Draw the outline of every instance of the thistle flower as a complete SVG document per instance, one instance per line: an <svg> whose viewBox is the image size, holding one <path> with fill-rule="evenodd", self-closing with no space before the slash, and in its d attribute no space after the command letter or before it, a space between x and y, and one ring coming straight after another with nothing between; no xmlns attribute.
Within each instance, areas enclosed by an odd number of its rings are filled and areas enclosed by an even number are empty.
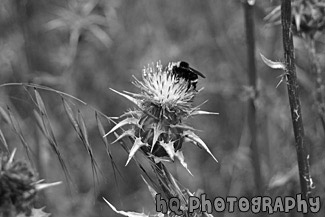
<svg viewBox="0 0 325 217"><path fill-rule="evenodd" d="M181 150L182 144L187 140L202 147L217 161L203 141L194 133L195 129L185 124L184 121L189 117L200 114L218 114L216 113L200 111L198 107L193 107L193 101L195 97L200 91L188 87L188 81L173 74L172 68L177 63L170 63L164 69L160 62L156 62L158 63L149 65L143 69L141 81L136 78L133 84L140 89L140 93L132 93L125 91L123 93L112 89L111 90L133 102L137 106L135 110L131 110L120 116L121 121L114 126L105 136L110 134L120 128L123 132L114 142L118 141L125 137L130 138L133 143L126 165L138 149L142 150L147 156L153 157L156 160L167 159L173 161L176 156L186 168ZM127 124L128 130L123 129Z"/></svg>
<svg viewBox="0 0 325 217"><path fill-rule="evenodd" d="M35 200L37 192L38 191L48 187L60 184L60 182L53 183L49 184L41 184L42 180L37 181L37 177L35 173L28 164L22 161L14 161L15 149L10 156L0 156L0 216L15 216L20 213L30 214L31 210L31 203Z"/></svg>

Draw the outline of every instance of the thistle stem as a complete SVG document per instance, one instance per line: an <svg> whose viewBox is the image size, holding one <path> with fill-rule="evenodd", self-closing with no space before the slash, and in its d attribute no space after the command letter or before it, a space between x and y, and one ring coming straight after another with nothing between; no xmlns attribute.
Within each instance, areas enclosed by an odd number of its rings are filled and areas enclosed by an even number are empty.
<svg viewBox="0 0 325 217"><path fill-rule="evenodd" d="M287 78L287 85L289 101L294 133L298 162L300 182L302 195L303 199L308 199L309 195L311 191L311 179L309 171L309 156L306 149L304 142L304 130L301 111L301 106L298 91L298 86L295 65L293 38L291 26L291 0L282 0L281 9L281 14L283 37L283 41L285 64L285 71ZM304 217L310 216L307 212Z"/></svg>

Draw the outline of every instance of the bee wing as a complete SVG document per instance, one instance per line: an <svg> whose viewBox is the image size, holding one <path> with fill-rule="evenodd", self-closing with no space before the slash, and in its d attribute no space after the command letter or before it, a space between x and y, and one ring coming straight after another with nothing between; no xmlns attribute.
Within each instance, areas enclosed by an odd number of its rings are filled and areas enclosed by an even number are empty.
<svg viewBox="0 0 325 217"><path fill-rule="evenodd" d="M190 67L191 72L192 72L204 78L206 78L202 73Z"/></svg>

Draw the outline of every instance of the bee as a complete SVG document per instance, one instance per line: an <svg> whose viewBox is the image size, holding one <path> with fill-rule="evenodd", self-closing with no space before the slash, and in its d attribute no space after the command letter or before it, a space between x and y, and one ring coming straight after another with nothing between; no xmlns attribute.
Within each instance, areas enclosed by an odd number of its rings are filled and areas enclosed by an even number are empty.
<svg viewBox="0 0 325 217"><path fill-rule="evenodd" d="M198 80L198 76L205 78L205 76L200 72L190 67L188 63L183 61L179 61L179 62L172 64L171 67L172 72L177 78L181 78L185 79L188 83L188 87L187 90L189 90L192 86L194 91L195 89L196 91L196 87Z"/></svg>

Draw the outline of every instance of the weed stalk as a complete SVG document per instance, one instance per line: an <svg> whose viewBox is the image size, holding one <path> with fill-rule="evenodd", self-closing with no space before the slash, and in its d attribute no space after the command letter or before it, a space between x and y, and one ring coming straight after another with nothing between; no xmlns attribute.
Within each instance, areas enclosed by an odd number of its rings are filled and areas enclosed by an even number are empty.
<svg viewBox="0 0 325 217"><path fill-rule="evenodd" d="M309 195L311 191L311 179L309 169L309 156L307 152L306 147L304 143L304 130L303 123L302 119L301 106L299 98L297 78L296 74L294 50L293 39L291 16L291 0L282 0L281 9L281 16L283 37L283 41L285 64L285 70L287 81L287 85L289 100L294 133L298 162L300 183L301 187L301 191L304 199L308 199ZM307 212L304 217L310 216Z"/></svg>

